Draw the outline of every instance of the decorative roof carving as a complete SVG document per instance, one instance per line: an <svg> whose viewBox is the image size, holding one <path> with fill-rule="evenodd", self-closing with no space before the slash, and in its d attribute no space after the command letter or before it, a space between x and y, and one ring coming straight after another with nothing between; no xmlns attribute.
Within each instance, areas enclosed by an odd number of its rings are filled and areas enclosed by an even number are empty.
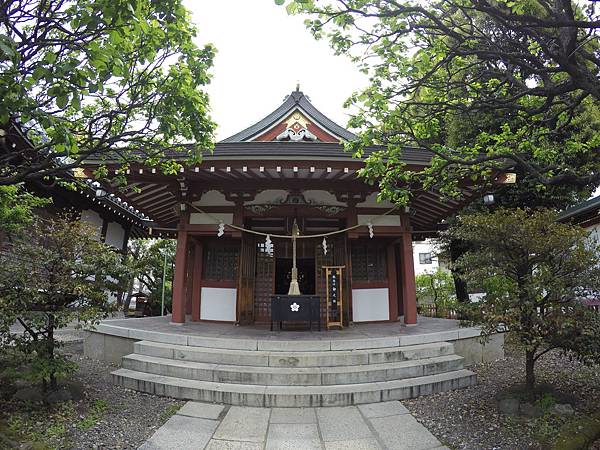
<svg viewBox="0 0 600 450"><path fill-rule="evenodd" d="M327 215L334 216L345 210L346 206L329 205L312 200L308 200L300 193L294 192L289 194L286 198L279 197L270 202L262 204L258 204L246 205L246 207L255 214L260 215L266 214L273 209L282 206L292 205L295 206L301 205L311 207L321 211Z"/></svg>
<svg viewBox="0 0 600 450"><path fill-rule="evenodd" d="M357 137L353 133L340 126L327 117L314 107L306 95L302 91L296 90L287 96L282 104L270 114L258 122L242 131L221 141L223 143L245 142L258 140L279 141L288 139L293 142L304 141L319 141L337 143L341 140L354 141ZM299 122L300 130L295 130L290 127L289 119L296 115L300 114L306 123ZM264 139L260 137L274 130L276 134ZM307 130L303 135L298 134L301 129ZM310 134L315 135L314 140ZM289 132L290 128L294 133Z"/></svg>
<svg viewBox="0 0 600 450"><path fill-rule="evenodd" d="M310 123L303 114L297 111L292 113L285 122L286 128L283 132L277 135L275 139L278 141L283 141L287 140L292 141L301 141L303 140L316 141L318 137L308 130L308 126Z"/></svg>

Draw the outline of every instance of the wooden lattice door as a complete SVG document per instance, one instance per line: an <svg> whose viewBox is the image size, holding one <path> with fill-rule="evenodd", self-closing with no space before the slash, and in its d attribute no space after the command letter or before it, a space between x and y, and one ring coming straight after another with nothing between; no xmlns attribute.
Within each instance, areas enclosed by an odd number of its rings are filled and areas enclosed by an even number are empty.
<svg viewBox="0 0 600 450"><path fill-rule="evenodd" d="M256 256L256 244L253 236L244 233L242 236L239 266L238 294L239 324L250 324L254 322L254 295Z"/></svg>
<svg viewBox="0 0 600 450"><path fill-rule="evenodd" d="M324 300L326 297L326 282L324 266L347 266L346 235L341 236L333 236L327 239L327 254L325 255L323 251L322 242L317 245L315 257L316 273L316 295L319 295L323 300L321 303L321 316L323 324L326 318L326 304ZM347 299L348 297L348 280L347 269L343 274L343 279L344 305L348 305ZM344 312L345 324L347 323L348 311L347 306Z"/></svg>
<svg viewBox="0 0 600 450"><path fill-rule="evenodd" d="M259 240L256 245L256 264L254 294L254 312L255 322L261 322L265 323L270 321L270 316L271 296L273 293L275 265L275 259L272 253L267 253L265 243Z"/></svg>

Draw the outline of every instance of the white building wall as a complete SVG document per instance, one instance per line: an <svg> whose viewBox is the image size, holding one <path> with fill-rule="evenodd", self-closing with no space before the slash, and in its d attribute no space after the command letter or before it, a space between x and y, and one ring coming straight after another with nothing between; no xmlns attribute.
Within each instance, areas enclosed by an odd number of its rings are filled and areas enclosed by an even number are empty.
<svg viewBox="0 0 600 450"><path fill-rule="evenodd" d="M113 222L109 222L107 228L105 240L105 243L114 247L120 250L124 248L125 230L120 224Z"/></svg>
<svg viewBox="0 0 600 450"><path fill-rule="evenodd" d="M413 242L413 257L415 273L415 276L427 273L433 273L437 271L440 266L436 251L435 241L429 239L424 241ZM431 263L421 262L420 254L423 255L431 255Z"/></svg>
<svg viewBox="0 0 600 450"><path fill-rule="evenodd" d="M86 222L96 230L96 239L100 239L102 230L103 220L98 213L92 210L82 210L81 215L81 221Z"/></svg>
<svg viewBox="0 0 600 450"><path fill-rule="evenodd" d="M596 241L596 243L600 244L600 224L595 224L585 229L589 232L591 239Z"/></svg>
<svg viewBox="0 0 600 450"><path fill-rule="evenodd" d="M353 322L384 321L389 320L389 293L388 288L375 288L373 289L352 289L352 302Z"/></svg>
<svg viewBox="0 0 600 450"><path fill-rule="evenodd" d="M233 288L220 288L202 287L201 291L200 320L227 321L234 322L236 319L236 299L237 289Z"/></svg>

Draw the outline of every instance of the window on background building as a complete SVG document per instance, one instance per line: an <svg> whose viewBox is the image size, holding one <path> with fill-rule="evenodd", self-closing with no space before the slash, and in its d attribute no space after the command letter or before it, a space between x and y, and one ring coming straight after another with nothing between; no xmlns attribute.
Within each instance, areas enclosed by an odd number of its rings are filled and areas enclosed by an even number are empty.
<svg viewBox="0 0 600 450"><path fill-rule="evenodd" d="M384 245L369 242L367 243L353 243L351 248L352 276L353 281L370 282L384 281L387 280L386 249Z"/></svg>
<svg viewBox="0 0 600 450"><path fill-rule="evenodd" d="M419 253L419 263L422 264L432 264L432 254L430 253Z"/></svg>
<svg viewBox="0 0 600 450"><path fill-rule="evenodd" d="M237 245L225 246L219 243L210 244L206 248L204 252L203 271L203 279L207 280L222 281L227 281L236 280L237 276L237 272L239 249Z"/></svg>

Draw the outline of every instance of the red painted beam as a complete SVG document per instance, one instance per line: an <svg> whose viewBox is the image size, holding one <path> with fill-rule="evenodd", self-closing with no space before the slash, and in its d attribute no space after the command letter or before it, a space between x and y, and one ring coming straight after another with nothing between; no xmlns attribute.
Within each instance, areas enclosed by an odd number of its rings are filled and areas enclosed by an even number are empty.
<svg viewBox="0 0 600 450"><path fill-rule="evenodd" d="M172 322L181 324L185 323L186 307L185 285L186 283L186 262L188 242L188 235L187 231L180 230L177 234L177 240L175 264L175 268L173 288L172 315Z"/></svg>
<svg viewBox="0 0 600 450"><path fill-rule="evenodd" d="M410 325L417 323L417 312L416 291L416 287L413 256L411 232L406 232L402 234L402 253L401 264L403 287L403 296L404 320L405 324Z"/></svg>

